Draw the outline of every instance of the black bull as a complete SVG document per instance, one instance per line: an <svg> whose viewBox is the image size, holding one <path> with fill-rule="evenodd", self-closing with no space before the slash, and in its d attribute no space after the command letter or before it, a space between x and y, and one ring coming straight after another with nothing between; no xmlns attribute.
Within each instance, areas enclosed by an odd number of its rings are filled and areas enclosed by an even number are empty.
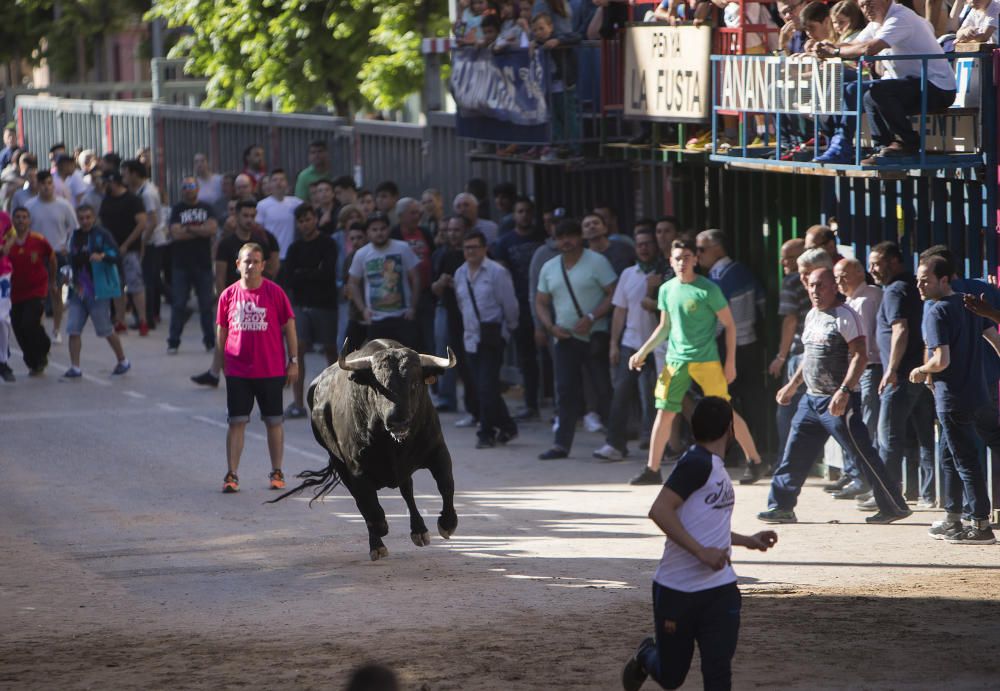
<svg viewBox="0 0 1000 691"><path fill-rule="evenodd" d="M438 521L438 532L447 540L455 531L458 521L454 506L454 487L451 458L445 443L438 416L427 390L427 382L455 365L455 357L449 348L447 358L420 354L392 340L379 339L370 342L347 358L345 346L336 365L331 365L312 381L307 396L313 431L317 441L330 453L327 469L300 473L303 483L273 501L279 501L308 487L316 487L313 500L321 497L342 483L354 498L368 528L371 560L387 557L388 551L381 538L389 532L385 514L378 501L377 490L387 487L398 487L409 509L411 540L418 546L430 545L430 536L416 505L413 492L412 475L418 469L430 470L444 502Z"/></svg>

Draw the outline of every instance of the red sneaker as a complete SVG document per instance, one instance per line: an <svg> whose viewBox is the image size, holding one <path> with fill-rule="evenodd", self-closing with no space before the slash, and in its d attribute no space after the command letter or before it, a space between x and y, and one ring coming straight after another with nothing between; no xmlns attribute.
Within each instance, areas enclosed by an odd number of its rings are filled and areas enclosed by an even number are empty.
<svg viewBox="0 0 1000 691"><path fill-rule="evenodd" d="M114 328L114 333L127 333L127 327L124 322L120 321L116 321Z"/></svg>
<svg viewBox="0 0 1000 691"><path fill-rule="evenodd" d="M233 472L228 472L224 478L223 493L235 493L239 491L239 484L238 477Z"/></svg>
<svg viewBox="0 0 1000 691"><path fill-rule="evenodd" d="M149 324L145 321L140 321L139 326L139 336L147 336L149 333Z"/></svg>
<svg viewBox="0 0 1000 691"><path fill-rule="evenodd" d="M270 482L270 489L275 490L284 489L286 485L283 473L279 468L271 472L269 476Z"/></svg>

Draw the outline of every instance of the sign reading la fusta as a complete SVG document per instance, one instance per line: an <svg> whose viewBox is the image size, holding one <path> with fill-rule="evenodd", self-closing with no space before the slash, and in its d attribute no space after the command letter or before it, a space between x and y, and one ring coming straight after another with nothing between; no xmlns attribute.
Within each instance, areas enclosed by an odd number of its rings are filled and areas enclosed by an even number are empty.
<svg viewBox="0 0 1000 691"><path fill-rule="evenodd" d="M842 113L842 92L844 74L843 63L839 60L822 60L809 56L790 58L762 56L717 56L713 57L718 95L717 106L722 111L802 114L817 115ZM857 104L847 104L847 108L854 108Z"/></svg>
<svg viewBox="0 0 1000 691"><path fill-rule="evenodd" d="M625 115L645 119L680 122L705 120L709 117L710 103L710 81L711 29L707 27L650 25L637 25L626 28L625 45Z"/></svg>

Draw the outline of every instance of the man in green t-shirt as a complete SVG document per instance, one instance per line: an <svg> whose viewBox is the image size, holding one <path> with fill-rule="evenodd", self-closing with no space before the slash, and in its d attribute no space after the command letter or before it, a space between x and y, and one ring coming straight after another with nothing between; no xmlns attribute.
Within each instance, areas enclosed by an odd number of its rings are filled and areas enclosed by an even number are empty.
<svg viewBox="0 0 1000 691"><path fill-rule="evenodd" d="M307 203L316 204L309 198L310 186L316 182L330 177L330 169L328 152L326 142L322 140L316 140L309 145L308 158L310 165L301 171L296 179L295 190L295 196Z"/></svg>
<svg viewBox="0 0 1000 691"><path fill-rule="evenodd" d="M658 379L654 394L657 416L654 422L647 465L640 474L631 480L631 485L662 484L660 464L675 416L682 408L682 401L693 379L707 396L716 396L729 400L728 386L736 377L735 357L727 357L725 367L721 365L716 339L717 322L724 327L727 352L732 355L736 346L736 326L728 304L717 284L695 273L696 249L694 242L676 239L672 244L670 259L676 277L661 285L658 296L658 307L661 313L660 324L646 342L628 361L632 369L641 370L647 356L664 341L668 340L668 349L664 367ZM748 459L759 463L759 455L744 419L734 412L734 429L736 438Z"/></svg>

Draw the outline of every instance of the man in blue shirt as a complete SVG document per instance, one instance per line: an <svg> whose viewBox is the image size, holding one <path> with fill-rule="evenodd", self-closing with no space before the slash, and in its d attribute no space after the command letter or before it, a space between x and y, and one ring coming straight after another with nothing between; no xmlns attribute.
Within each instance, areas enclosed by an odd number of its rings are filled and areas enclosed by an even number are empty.
<svg viewBox="0 0 1000 691"><path fill-rule="evenodd" d="M884 374L879 385L880 407L878 426L878 448L891 478L897 483L902 483L903 461L911 431L915 431L919 441L919 468L925 482L933 483L935 461L932 416L927 388L908 381L908 373L923 362L923 342L921 336L922 306L913 275L905 269L898 245L887 240L874 246L869 254L869 270L878 284L883 287L883 299L877 315L876 334ZM911 452L906 465L907 494L915 498L913 489L918 483L917 465Z"/></svg>
<svg viewBox="0 0 1000 691"><path fill-rule="evenodd" d="M928 354L928 361L910 370L909 379L915 384L922 385L929 382L933 387L935 407L942 432L941 469L946 518L933 524L929 531L930 536L954 544L995 544L995 537L990 527L990 502L985 469L979 461L975 430L975 410L988 401L983 370L983 337L1000 353L1000 337L995 328L980 317L964 309L962 295L954 292L951 286L953 266L941 255L921 259L917 274L917 285L923 300L932 302L923 319L923 332Z"/></svg>

